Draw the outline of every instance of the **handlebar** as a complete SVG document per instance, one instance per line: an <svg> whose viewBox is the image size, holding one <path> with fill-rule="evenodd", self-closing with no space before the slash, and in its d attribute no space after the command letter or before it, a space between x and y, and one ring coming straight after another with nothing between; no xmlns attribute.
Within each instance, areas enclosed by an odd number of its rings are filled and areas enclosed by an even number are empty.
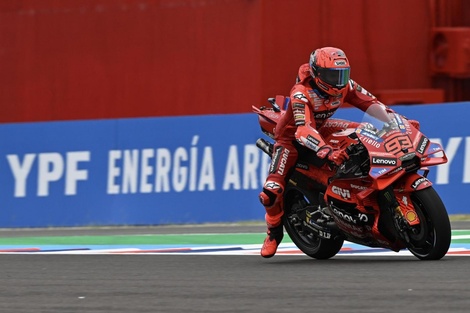
<svg viewBox="0 0 470 313"><path fill-rule="evenodd" d="M256 146L268 155L271 156L272 156L273 150L274 145L271 143L261 138L259 138L256 142Z"/></svg>

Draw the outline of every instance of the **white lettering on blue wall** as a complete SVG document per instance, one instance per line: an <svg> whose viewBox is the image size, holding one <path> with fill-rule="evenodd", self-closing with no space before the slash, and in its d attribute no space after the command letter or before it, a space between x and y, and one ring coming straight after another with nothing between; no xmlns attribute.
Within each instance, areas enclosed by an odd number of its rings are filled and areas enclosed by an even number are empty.
<svg viewBox="0 0 470 313"><path fill-rule="evenodd" d="M235 190L239 190L241 185L240 182L240 174L238 156L238 150L236 145L231 145L229 148L226 166L225 171L224 180L222 190L228 190L232 189Z"/></svg>
<svg viewBox="0 0 470 313"><path fill-rule="evenodd" d="M255 189L260 189L267 175L270 162L270 158L266 154L261 152L254 144L248 144L244 146L243 155L243 164L239 164L238 149L236 145L230 145L228 152L223 183L222 186L222 190L239 190L243 188L244 190ZM260 153L262 156L260 159Z"/></svg>
<svg viewBox="0 0 470 313"><path fill-rule="evenodd" d="M133 150L109 150L108 155L107 194L157 193L193 191L215 191L217 188L215 163L222 164L221 162L215 162L213 148L209 146L201 148L195 147L199 136L194 136L190 149L183 147L179 147L172 151L166 148ZM263 153L253 144L243 146L243 153L240 159L237 145L229 146L226 158L224 175L219 187L223 190L259 189L264 181L269 167L269 157Z"/></svg>
<svg viewBox="0 0 470 313"><path fill-rule="evenodd" d="M196 146L200 136L194 136L191 143L192 147L188 149L184 147L179 147L173 152L166 148L134 150L111 150L108 154L108 166L107 189L107 194L148 193L153 192L158 193L163 192L204 191L208 190L211 191L216 189L215 172L212 147L203 147L200 159L198 156L199 150ZM152 182L152 175L154 178Z"/></svg>
<svg viewBox="0 0 470 313"><path fill-rule="evenodd" d="M55 152L32 154L25 154L21 161L20 155L10 154L6 156L14 181L14 197L27 197L27 183L34 164L37 158L37 167L36 196L45 197L49 195L50 184L65 180L64 187L64 195L77 195L77 185L78 181L86 181L88 178L88 171L85 169L79 169L79 163L85 162L89 162L91 155L89 151L66 152L65 159L62 154Z"/></svg>
<svg viewBox="0 0 470 313"><path fill-rule="evenodd" d="M15 182L14 187L14 197L26 197L26 182L36 156L36 154L26 154L23 159L23 162L20 161L18 155L7 155L7 159L9 163Z"/></svg>
<svg viewBox="0 0 470 313"><path fill-rule="evenodd" d="M107 151L107 164L99 167L106 171L102 178L106 184L106 194L145 194L156 193L242 190L257 190L261 188L268 172L270 159L253 144L239 145L231 145L216 154L221 160L215 160L214 146L198 147L199 136L193 136L190 147L179 146L173 149L163 148L153 148L114 150ZM91 151L73 151L61 153L57 152L17 154L10 154L6 156L13 180L13 197L20 198L29 196L48 197L59 189L61 194L69 196L78 195L80 186L87 183L89 176L89 170L85 164L91 161ZM444 144L440 138L434 138L430 140L441 144L446 152L448 163L429 168L436 174L432 182L438 185L448 185L452 177L465 184L470 183L470 137L450 137Z"/></svg>

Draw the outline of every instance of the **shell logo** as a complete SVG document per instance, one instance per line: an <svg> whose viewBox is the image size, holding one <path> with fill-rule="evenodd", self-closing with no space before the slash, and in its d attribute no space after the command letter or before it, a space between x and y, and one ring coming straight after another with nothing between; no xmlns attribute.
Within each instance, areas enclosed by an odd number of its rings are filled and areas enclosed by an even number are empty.
<svg viewBox="0 0 470 313"><path fill-rule="evenodd" d="M416 212L412 211L407 211L405 215L406 220L410 223L410 224L418 220L418 216L417 216Z"/></svg>

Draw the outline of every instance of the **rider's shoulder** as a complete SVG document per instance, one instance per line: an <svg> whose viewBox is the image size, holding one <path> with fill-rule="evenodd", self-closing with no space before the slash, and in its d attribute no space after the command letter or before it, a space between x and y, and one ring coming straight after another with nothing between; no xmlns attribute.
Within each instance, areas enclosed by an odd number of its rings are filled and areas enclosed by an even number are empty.
<svg viewBox="0 0 470 313"><path fill-rule="evenodd" d="M296 82L297 83L301 83L307 80L310 78L310 74L309 65L310 64L306 63L299 66Z"/></svg>
<svg viewBox="0 0 470 313"><path fill-rule="evenodd" d="M307 96L309 94L308 92L309 88L308 84L307 84L300 82L294 85L291 90L291 95L301 93Z"/></svg>

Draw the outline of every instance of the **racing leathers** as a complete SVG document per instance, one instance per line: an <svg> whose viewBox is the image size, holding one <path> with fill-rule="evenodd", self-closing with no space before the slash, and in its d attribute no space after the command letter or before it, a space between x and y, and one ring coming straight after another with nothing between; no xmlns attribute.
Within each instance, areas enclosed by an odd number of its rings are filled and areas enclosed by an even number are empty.
<svg viewBox="0 0 470 313"><path fill-rule="evenodd" d="M344 120L330 118L345 101L365 112L371 104L381 103L371 94L350 78L349 83L337 96L331 96L320 90L315 84L309 71L309 63L300 66L296 82L290 93L290 100L285 112L278 122L274 134L275 141L270 169L263 190L260 194L260 200L266 211L265 218L268 228L268 234L260 253L264 257L270 257L274 255L283 235L282 221L283 209L282 197L288 177L297 161L298 153L295 142L316 152L318 158L339 165L349 156L342 150L336 150L326 144L323 138L332 133L350 127L357 127L357 123ZM319 169L317 180L323 187L327 185L328 171ZM326 162L324 166L328 166Z"/></svg>

